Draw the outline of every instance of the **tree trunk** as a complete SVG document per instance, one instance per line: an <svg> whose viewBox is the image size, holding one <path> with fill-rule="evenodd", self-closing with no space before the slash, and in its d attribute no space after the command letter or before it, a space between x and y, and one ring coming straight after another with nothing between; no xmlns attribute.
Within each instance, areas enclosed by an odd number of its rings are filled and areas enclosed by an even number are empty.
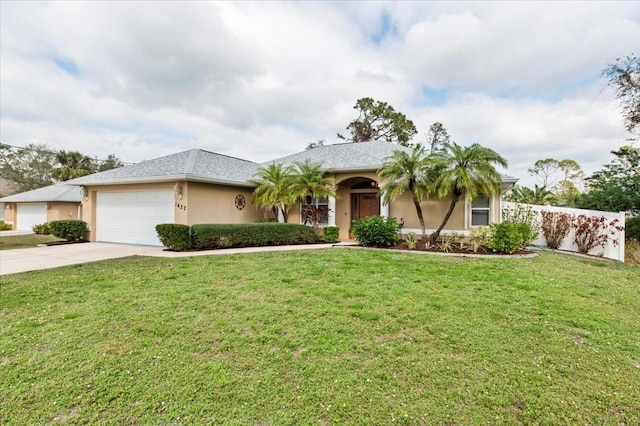
<svg viewBox="0 0 640 426"><path fill-rule="evenodd" d="M421 228L422 236L423 240L424 239L426 238L426 233L425 226L422 209L421 210L420 202L416 199L415 192L414 194L412 190L413 195L413 199L416 210Z"/></svg>
<svg viewBox="0 0 640 426"><path fill-rule="evenodd" d="M430 237L430 243L435 244L442 230L447 223L450 217L451 216L456 205L459 197L460 196L454 193L451 203L447 212L444 217L442 222L436 231L433 232Z"/></svg>

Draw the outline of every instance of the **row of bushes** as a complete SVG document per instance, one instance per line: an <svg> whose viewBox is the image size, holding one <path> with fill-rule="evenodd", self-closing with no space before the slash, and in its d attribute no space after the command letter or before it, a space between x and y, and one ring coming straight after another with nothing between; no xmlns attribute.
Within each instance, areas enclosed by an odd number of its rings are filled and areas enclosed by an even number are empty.
<svg viewBox="0 0 640 426"><path fill-rule="evenodd" d="M70 241L83 240L88 229L86 222L79 220L60 220L58 221L54 221L47 223L35 225L32 228L34 233L42 235L52 235Z"/></svg>
<svg viewBox="0 0 640 426"><path fill-rule="evenodd" d="M267 222L260 222L251 224L200 224L191 226L176 224L160 224L156 226L156 231L163 245L173 250L179 251L247 247L305 244L315 243L320 241L331 242L337 242L339 231L338 227L326 227L321 239L313 228L305 225Z"/></svg>
<svg viewBox="0 0 640 426"><path fill-rule="evenodd" d="M491 225L488 233L482 232L471 237L471 243L474 252L478 250L479 244L486 244L488 248L494 252L511 254L527 246L537 235L533 230L532 215L519 212L522 214L509 218L508 222ZM356 240L364 246L379 247L389 247L395 245L398 241L399 226L395 218L389 217L372 216L356 221L352 227ZM449 251L456 237L442 235L440 245L443 251ZM411 233L407 239L407 246L411 249L416 247L415 234Z"/></svg>

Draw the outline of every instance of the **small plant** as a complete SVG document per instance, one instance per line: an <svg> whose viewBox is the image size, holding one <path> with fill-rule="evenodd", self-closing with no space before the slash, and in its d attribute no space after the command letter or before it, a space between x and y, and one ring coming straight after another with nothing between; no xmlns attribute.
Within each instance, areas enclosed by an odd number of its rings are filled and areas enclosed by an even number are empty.
<svg viewBox="0 0 640 426"><path fill-rule="evenodd" d="M453 245L453 240L444 235L444 238L440 238L438 244L439 251L440 250L447 253L451 251L452 251Z"/></svg>
<svg viewBox="0 0 640 426"><path fill-rule="evenodd" d="M490 238L490 228L486 227L479 227L472 230L470 239L469 243L471 250L475 253L477 253L481 247L486 245Z"/></svg>
<svg viewBox="0 0 640 426"><path fill-rule="evenodd" d="M387 217L377 216L370 216L356 221L353 227L355 238L362 246L387 247L397 244L398 234L398 225L396 219Z"/></svg>
<svg viewBox="0 0 640 426"><path fill-rule="evenodd" d="M505 208L502 212L502 223L511 223L517 225L523 237L522 247L526 247L528 245L538 237L538 230L540 226L538 219L538 214L529 206L525 206L517 203L514 208Z"/></svg>
<svg viewBox="0 0 640 426"><path fill-rule="evenodd" d="M573 219L573 215L565 213L542 210L541 212L542 220L541 227L544 238L547 242L547 246L554 249L558 249L571 229Z"/></svg>
<svg viewBox="0 0 640 426"><path fill-rule="evenodd" d="M405 236L405 243L406 243L409 250L414 250L417 245L419 240L416 238L416 234L413 232L411 232Z"/></svg>
<svg viewBox="0 0 640 426"><path fill-rule="evenodd" d="M323 229L323 240L326 242L330 243L334 243L338 241L339 239L339 228L335 226L328 226Z"/></svg>
<svg viewBox="0 0 640 426"><path fill-rule="evenodd" d="M494 252L512 254L521 248L523 237L517 226L512 223L491 224L491 238L487 246Z"/></svg>
<svg viewBox="0 0 640 426"><path fill-rule="evenodd" d="M424 243L426 251L427 250L431 250L434 246L428 238Z"/></svg>
<svg viewBox="0 0 640 426"><path fill-rule="evenodd" d="M4 222L5 221L0 221L0 231L11 230L12 228L12 226L11 225Z"/></svg>
<svg viewBox="0 0 640 426"><path fill-rule="evenodd" d="M618 218L610 221L604 217L579 215L573 219L572 225L575 229L575 242L578 247L578 252L587 254L597 246L605 247L610 240L616 247L619 239L615 238L617 232L620 232L625 229L621 226L620 227Z"/></svg>
<svg viewBox="0 0 640 426"><path fill-rule="evenodd" d="M51 228L49 224L48 223L44 223L42 224L37 224L32 227L32 231L36 234L41 235L50 235L51 233Z"/></svg>

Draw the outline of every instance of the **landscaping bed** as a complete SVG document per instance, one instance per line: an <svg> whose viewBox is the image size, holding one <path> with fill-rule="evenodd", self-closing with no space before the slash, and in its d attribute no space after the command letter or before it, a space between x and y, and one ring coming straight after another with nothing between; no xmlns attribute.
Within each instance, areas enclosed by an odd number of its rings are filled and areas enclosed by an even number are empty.
<svg viewBox="0 0 640 426"><path fill-rule="evenodd" d="M408 245L405 241L400 241L399 243L388 247L381 247L386 249L401 250L426 252L437 253L449 253L469 255L496 255L503 256L506 254L492 251L485 245L480 245L475 251L468 243L452 243L446 248L444 248L440 245L427 244L421 241L417 243L415 247L410 249ZM535 253L533 250L527 249L521 249L517 250L511 255L529 255Z"/></svg>

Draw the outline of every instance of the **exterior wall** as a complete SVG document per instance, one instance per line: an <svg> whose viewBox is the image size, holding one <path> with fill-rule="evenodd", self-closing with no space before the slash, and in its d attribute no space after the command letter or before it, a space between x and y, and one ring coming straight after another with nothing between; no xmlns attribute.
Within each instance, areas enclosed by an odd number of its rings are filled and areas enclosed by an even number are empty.
<svg viewBox="0 0 640 426"><path fill-rule="evenodd" d="M86 186L87 195L82 202L81 220L83 220L88 223L89 232L88 239L92 242L96 242L95 222L96 224L96 208L97 192L102 191L144 190L173 189L176 182L163 182L161 183L133 184L121 185ZM176 212L178 209L178 199L174 205ZM184 182L181 188L185 187ZM179 223L183 222L175 222Z"/></svg>
<svg viewBox="0 0 640 426"><path fill-rule="evenodd" d="M74 220L79 218L78 215L80 203L70 202L49 202L47 205L47 217L46 221L50 222L58 220ZM16 229L17 225L17 203L4 203L4 222L12 225L12 229Z"/></svg>
<svg viewBox="0 0 640 426"><path fill-rule="evenodd" d="M80 203L70 202L50 202L47 206L47 222L59 220L75 220L79 218L79 209Z"/></svg>
<svg viewBox="0 0 640 426"><path fill-rule="evenodd" d="M213 223L250 223L267 218L265 209L257 209L251 204L252 188L237 187L216 185L194 182L188 182L186 195L183 188L183 198L186 210L182 210L175 219L185 220L185 215L181 212L186 212L186 222L176 222L185 223L189 225ZM238 195L243 195L245 200L245 207L241 210L236 208L235 200Z"/></svg>
<svg viewBox="0 0 640 426"><path fill-rule="evenodd" d="M4 223L12 225L12 229L16 230L16 203L4 203Z"/></svg>

